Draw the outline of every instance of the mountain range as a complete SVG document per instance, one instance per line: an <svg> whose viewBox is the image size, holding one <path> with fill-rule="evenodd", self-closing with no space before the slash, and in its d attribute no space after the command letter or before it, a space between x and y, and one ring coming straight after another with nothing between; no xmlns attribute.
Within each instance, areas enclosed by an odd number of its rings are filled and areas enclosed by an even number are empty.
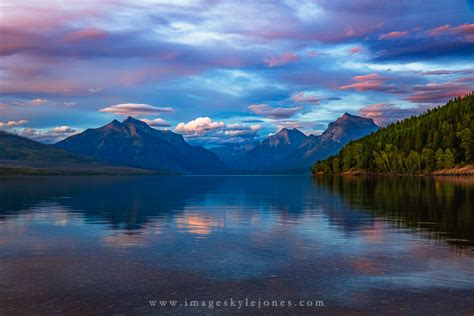
<svg viewBox="0 0 474 316"><path fill-rule="evenodd" d="M104 173L115 170L119 173L139 173L151 170L158 172L192 174L215 173L284 172L308 171L312 163L337 153L344 145L353 140L369 134L378 129L372 120L351 115L346 113L328 126L327 130L320 135L306 135L299 130L286 128L258 143L226 145L208 150L200 146L193 146L187 143L182 135L166 130L159 130L152 128L143 121L130 117L121 122L114 120L108 124L98 128L88 129L81 133L69 137L53 145L46 145L23 137L2 132L0 136L0 167L17 168L40 168L37 170L49 170L53 173L81 172Z"/></svg>
<svg viewBox="0 0 474 316"><path fill-rule="evenodd" d="M346 113L335 121L330 123L327 129L320 135L311 135L307 136L297 129L281 129L278 133L267 138L249 150L243 152L241 156L236 159L229 159L225 155L230 152L235 158L235 152L221 149L223 147L210 149L220 155L221 159L228 162L232 168L240 170L273 172L276 171L287 171L308 170L313 163L318 160L324 159L336 153L346 144L351 141L367 135L379 129L378 126L374 123L372 119L363 118Z"/></svg>
<svg viewBox="0 0 474 316"><path fill-rule="evenodd" d="M179 173L222 173L230 170L219 158L216 154L200 146L192 146L185 141L182 135L166 130L153 129L144 122L131 117L121 122L115 120L105 126L94 129L88 129L81 133L72 136L56 144L57 147L79 154L95 157L104 161L140 168L156 170L166 170Z"/></svg>

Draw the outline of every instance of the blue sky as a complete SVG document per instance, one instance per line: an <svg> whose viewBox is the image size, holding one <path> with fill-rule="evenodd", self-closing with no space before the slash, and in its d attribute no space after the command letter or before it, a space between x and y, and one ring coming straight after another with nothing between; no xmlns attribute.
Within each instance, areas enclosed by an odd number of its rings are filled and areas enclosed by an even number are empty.
<svg viewBox="0 0 474 316"><path fill-rule="evenodd" d="M208 146L230 143L245 143L261 139L283 127L298 128L307 133L320 133L327 125L345 112L372 118L381 125L415 114L474 90L474 2L468 1L298 0L277 1L163 0L28 1L6 0L0 4L0 55L0 128L45 142L53 142L88 128L101 126L115 118L121 120L132 114L157 128L170 129L182 134L192 143Z"/></svg>

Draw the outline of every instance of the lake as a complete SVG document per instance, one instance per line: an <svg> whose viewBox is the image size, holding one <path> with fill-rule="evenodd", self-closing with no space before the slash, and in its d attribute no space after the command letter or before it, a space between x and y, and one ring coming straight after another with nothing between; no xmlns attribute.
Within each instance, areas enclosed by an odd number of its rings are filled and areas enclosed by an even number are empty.
<svg viewBox="0 0 474 316"><path fill-rule="evenodd" d="M0 177L0 315L33 314L45 315L68 314L138 315L167 313L176 314L316 314L455 314L473 315L474 308L474 180L469 178L259 176L110 176Z"/></svg>

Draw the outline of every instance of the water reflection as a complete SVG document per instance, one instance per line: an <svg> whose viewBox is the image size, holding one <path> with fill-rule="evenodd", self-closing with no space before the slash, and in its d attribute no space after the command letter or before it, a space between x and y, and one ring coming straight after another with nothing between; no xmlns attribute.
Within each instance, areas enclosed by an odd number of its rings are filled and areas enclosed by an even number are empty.
<svg viewBox="0 0 474 316"><path fill-rule="evenodd" d="M414 311L435 312L468 311L474 302L474 256L471 248L473 237L473 182L465 179L385 178L314 178L303 176L169 177L44 177L0 178L0 282L5 285L0 294L0 306L10 307L5 312L50 314L52 310L70 314L99 313L157 313L143 302L161 297L211 299L234 297L266 297L282 299L323 299L334 313L353 311ZM23 302L26 293L33 297L30 305ZM441 302L442 306L433 306L430 301ZM196 310L175 310L193 314Z"/></svg>
<svg viewBox="0 0 474 316"><path fill-rule="evenodd" d="M399 227L410 227L416 231L425 232L428 237L443 239L450 243L462 246L474 245L474 179L467 177L439 177L433 178L419 177L314 177L315 186L321 186L342 197L350 207L368 211L372 214L389 219Z"/></svg>

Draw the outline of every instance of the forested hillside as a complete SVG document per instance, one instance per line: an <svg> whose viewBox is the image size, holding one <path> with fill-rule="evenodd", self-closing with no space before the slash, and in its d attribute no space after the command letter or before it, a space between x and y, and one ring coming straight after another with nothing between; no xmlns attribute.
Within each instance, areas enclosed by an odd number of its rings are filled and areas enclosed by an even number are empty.
<svg viewBox="0 0 474 316"><path fill-rule="evenodd" d="M314 173L332 173L357 172L382 173L429 173L435 170L467 165L473 163L474 99L474 92L464 97L453 99L443 106L429 110L420 116L412 117L390 125L370 135L347 144L338 154L314 164L312 169Z"/></svg>

